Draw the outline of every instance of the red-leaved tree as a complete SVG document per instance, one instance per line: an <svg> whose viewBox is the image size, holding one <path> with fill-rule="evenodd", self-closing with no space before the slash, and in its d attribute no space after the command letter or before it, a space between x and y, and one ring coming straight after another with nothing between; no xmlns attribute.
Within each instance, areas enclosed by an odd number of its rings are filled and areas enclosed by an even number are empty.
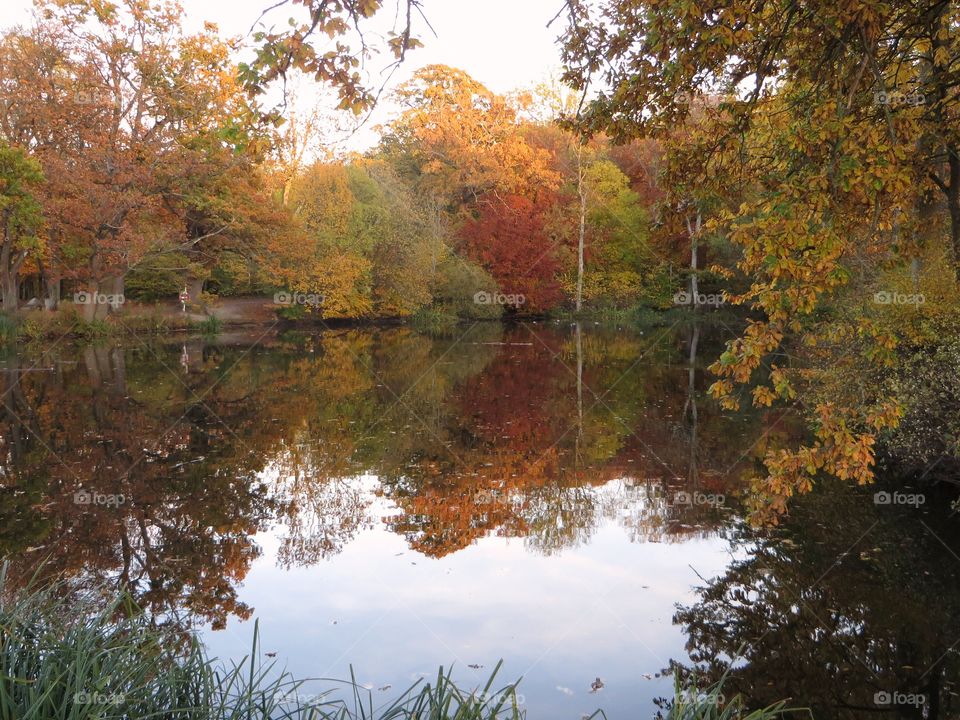
<svg viewBox="0 0 960 720"><path fill-rule="evenodd" d="M563 297L559 277L561 268L559 240L549 233L547 218L553 204L547 194L540 194L536 201L517 195L489 198L479 204L476 217L466 222L461 230L462 249L465 254L483 266L497 281L500 292L506 295L523 295L522 304L515 306L516 311L528 313L544 311L557 305Z"/></svg>

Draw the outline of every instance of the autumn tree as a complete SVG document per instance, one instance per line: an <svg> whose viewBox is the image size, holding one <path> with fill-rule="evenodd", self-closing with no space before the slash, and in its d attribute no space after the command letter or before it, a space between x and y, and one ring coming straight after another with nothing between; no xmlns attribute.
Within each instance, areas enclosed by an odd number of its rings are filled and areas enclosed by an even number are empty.
<svg viewBox="0 0 960 720"><path fill-rule="evenodd" d="M322 297L322 310L327 317L356 317L370 313L370 264L363 254L364 248L347 235L353 199L346 170L341 166L317 163L306 170L291 187L288 203L300 228L293 243L286 238L269 238L263 248L260 266L265 280L273 285L301 293ZM297 310L321 311L315 303Z"/></svg>
<svg viewBox="0 0 960 720"><path fill-rule="evenodd" d="M547 154L531 145L522 136L517 110L506 98L493 93L462 70L440 65L430 65L418 70L411 79L396 89L396 99L404 109L400 116L384 130L380 151L419 192L440 198L448 209L455 212L478 200L486 192L523 195L540 188L550 189L556 185L557 178L549 168Z"/></svg>
<svg viewBox="0 0 960 720"><path fill-rule="evenodd" d="M165 165L159 187L165 206L175 213L181 226L182 240L152 249L156 253L174 252L186 258L184 280L193 298L199 296L204 282L220 265L221 258L235 258L252 266L258 247L269 233L285 233L285 217L278 201L270 197L270 189L262 168L273 143L270 124L263 122L256 104L249 99L237 79L237 70L228 44L218 36L215 27L208 25L205 32L184 38L178 50L183 68L177 70L180 86L176 102L182 108L181 117L172 126L176 141L176 150Z"/></svg>
<svg viewBox="0 0 960 720"><path fill-rule="evenodd" d="M629 180L611 160L599 158L584 167L582 185L584 224L587 231L586 262L583 274L583 297L588 300L606 302L613 305L624 306L637 301L644 291L645 281L661 260L648 246L648 218L638 196L629 186Z"/></svg>
<svg viewBox="0 0 960 720"><path fill-rule="evenodd" d="M16 310L18 302L20 274L25 262L31 253L39 256L44 247L41 231L43 222L42 209L35 195L38 187L43 181L43 176L39 163L20 149L0 144L0 225L2 232L0 243L0 285L3 297L3 311L8 312Z"/></svg>
<svg viewBox="0 0 960 720"><path fill-rule="evenodd" d="M444 241L446 227L431 203L421 204L418 197L405 186L388 164L377 160L356 159L350 164L315 163L293 181L288 196L288 205L308 241L291 244L270 240L264 275L276 284L307 293L323 294L324 298L322 310L326 316L358 316L372 313L381 316L408 316L432 301L431 288L439 264L446 255Z"/></svg>
<svg viewBox="0 0 960 720"><path fill-rule="evenodd" d="M164 202L174 213L182 235L180 240L152 248L141 264L148 267L163 256L174 256L181 262L180 285L186 285L192 297L198 297L206 282L216 275L222 282L229 276L242 286L253 287L252 279L261 249L268 242L292 242L292 225L287 212L273 195L259 164L259 153L247 147L234 147L236 140L224 141L222 129L214 129L183 140L184 165L193 171L170 179L164 194Z"/></svg>
<svg viewBox="0 0 960 720"><path fill-rule="evenodd" d="M407 316L431 302L431 282L436 274L438 262L444 255L447 227L433 203L422 202L402 181L388 164L376 161L364 161L351 168L351 186L355 201L352 226L355 233L368 236L371 241L369 255L372 267L372 289L374 308L380 316Z"/></svg>
<svg viewBox="0 0 960 720"><path fill-rule="evenodd" d="M550 168L560 179L559 191L553 196L555 206L551 211L548 223L551 233L556 236L564 269L563 284L567 296L572 298L575 310L580 311L584 303L626 306L639 300L645 291L644 276L659 268L661 257L648 246L649 224L648 215L639 195L631 189L629 179L611 159L613 147L604 137L583 138L562 125L564 111L570 108L572 100L557 89L539 88L525 112L537 120L523 127L527 141L548 154Z"/></svg>
<svg viewBox="0 0 960 720"><path fill-rule="evenodd" d="M957 153L957 106L958 16L953 4L799 3L792 1L760 5L742 2L695 6L677 1L616 0L570 3L570 31L564 41L567 80L582 91L599 74L603 87L584 115L584 128L601 129L618 139L664 135L685 124L705 95L719 97L716 109L698 131L699 167L683 172L691 189L698 177L722 178L737 204L719 208L705 230L725 233L743 254L738 266L750 286L733 300L751 305L759 315L712 368L721 377L712 390L729 407L745 383L763 380L750 394L757 405L808 399L813 441L795 450L783 449L767 457L768 475L757 482L769 508L782 511L789 496L809 489L818 472L863 483L872 479L876 437L898 421L899 409L888 393L869 391L856 402L840 404L809 389L853 347L875 367L894 362L898 331L857 313L823 312L834 299L861 306L882 265L947 254L955 265L960 257L960 157ZM818 368L791 368L781 352L799 349ZM863 290L859 297L845 290L853 280Z"/></svg>
<svg viewBox="0 0 960 720"><path fill-rule="evenodd" d="M550 207L550 198L541 193L535 201L516 194L489 200L480 206L477 218L466 222L461 231L463 252L490 272L497 282L502 293L507 296L523 296L514 306L515 311L535 312L550 309L561 299L562 293L559 275L561 269L558 244L548 233L546 214ZM492 295L495 289L486 291Z"/></svg>
<svg viewBox="0 0 960 720"><path fill-rule="evenodd" d="M171 4L154 9L136 4L99 8L85 2L68 5L49 4L41 8L42 23L60 29L68 95L80 115L49 138L37 141L37 152L50 177L57 176L60 187L49 188L68 201L55 204L51 219L55 235L68 238L59 254L60 265L68 267L76 279L97 294L122 295L124 271L138 262L150 247L176 239L172 212L163 205L163 176L172 137L193 110L191 97L180 96L184 72L191 68L191 54L182 46L190 41L175 34L179 24L179 9ZM107 307L97 302L86 305L87 318L100 316ZM40 87L32 99L42 109L46 102Z"/></svg>
<svg viewBox="0 0 960 720"><path fill-rule="evenodd" d="M48 179L42 201L48 220L49 251L40 270L52 301L57 301L61 277L97 293L123 295L125 272L157 253L179 251L206 260L242 235L237 217L250 216L251 207L242 207L251 186L239 189L266 145L257 110L237 83L228 47L211 24L193 35L181 32L181 8L172 2L151 6L132 1L108 6L83 0L71 3L41 2L33 27L8 33L0 46L0 85L5 100L0 113L0 132L7 141L29 149L40 162ZM102 316L107 306L93 302L85 307L88 319Z"/></svg>

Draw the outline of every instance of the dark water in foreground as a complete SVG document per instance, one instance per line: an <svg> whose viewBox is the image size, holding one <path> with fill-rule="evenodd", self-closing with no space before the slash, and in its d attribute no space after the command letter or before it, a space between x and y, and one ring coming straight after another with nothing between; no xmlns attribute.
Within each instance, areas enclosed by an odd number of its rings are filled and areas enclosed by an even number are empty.
<svg viewBox="0 0 960 720"><path fill-rule="evenodd" d="M520 692L530 718L575 718L602 707L610 719L648 717L672 690L671 669L699 664L715 677L737 656L728 696L738 690L760 705L788 697L822 717L959 717L960 541L957 522L931 490L921 506L875 503L876 488L823 487L796 502L790 516L777 530L751 531L736 500L765 452L799 436L798 417L774 410L723 414L704 396L709 379L703 370L732 331L724 325L659 328L647 332L541 324L464 326L450 338L432 338L404 328L336 330L314 335L231 334L212 341L144 342L133 337L117 346L73 347L64 342L10 356L2 363L0 554L11 559L13 577L64 572L81 583L126 581L149 611L200 627L215 655L239 657L249 651L255 616L260 622L263 647L298 677L348 677L350 664L376 700L385 700L452 661L461 683L479 685L501 657L503 683L523 675Z"/></svg>

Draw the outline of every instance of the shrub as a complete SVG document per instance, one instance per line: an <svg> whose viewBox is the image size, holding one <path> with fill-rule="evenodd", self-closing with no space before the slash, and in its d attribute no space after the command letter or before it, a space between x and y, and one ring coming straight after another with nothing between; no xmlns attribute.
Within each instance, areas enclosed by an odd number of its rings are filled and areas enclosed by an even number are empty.
<svg viewBox="0 0 960 720"><path fill-rule="evenodd" d="M223 330L224 324L218 317L211 315L191 326L203 335L208 336L214 336L219 334Z"/></svg>
<svg viewBox="0 0 960 720"><path fill-rule="evenodd" d="M435 306L442 308L442 312L469 319L495 319L500 317L503 311L502 305L479 303L474 300L479 293L495 294L499 289L493 277L482 268L469 260L451 255L442 260L438 265L432 291Z"/></svg>

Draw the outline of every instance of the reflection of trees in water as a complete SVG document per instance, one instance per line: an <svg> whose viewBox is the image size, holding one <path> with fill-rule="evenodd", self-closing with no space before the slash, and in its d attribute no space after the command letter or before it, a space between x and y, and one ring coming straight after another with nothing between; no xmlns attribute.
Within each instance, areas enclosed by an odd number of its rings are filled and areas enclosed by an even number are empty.
<svg viewBox="0 0 960 720"><path fill-rule="evenodd" d="M203 404L177 402L176 411L189 419L177 425L170 416L146 412L127 370L124 354L115 348L86 348L79 362L49 358L42 364L50 370L42 373L24 372L8 364L5 372L8 419L1 439L6 457L11 458L8 448L24 447L33 461L8 462L3 490L4 513L10 500L19 521L43 528L43 533L22 534L17 526L5 525L0 542L24 577L40 566L48 573L60 572L94 581L109 575L129 585L149 605L185 605L195 615L221 624L229 613L244 615L249 610L236 600L234 586L244 576L252 549L250 537L266 512L267 495L249 455L237 456ZM173 393L176 389L157 373L150 392L158 393L157 383ZM26 509L16 503L24 489L37 500ZM84 492L106 499L103 503L77 503ZM224 409L220 417L240 428L243 423ZM14 418L30 418L30 429ZM41 496L37 478L44 480Z"/></svg>
<svg viewBox="0 0 960 720"><path fill-rule="evenodd" d="M933 495L927 495L928 513L920 509L873 504L873 492L834 485L796 499L784 527L773 536L741 527L735 539L739 557L723 575L701 589L698 603L680 609L675 618L689 636L687 647L694 661L716 679L728 668L728 659L741 653L725 692L743 692L758 707L788 697L813 710L815 718L921 717L934 718L958 717L960 684L960 562L954 553L960 542L956 520L935 512ZM923 706L884 705L882 692L905 699L923 695Z"/></svg>
<svg viewBox="0 0 960 720"><path fill-rule="evenodd" d="M372 527L373 521L369 514L372 491L371 483L364 483L361 479L340 477L324 474L316 468L294 468L292 473L281 472L275 480L274 493L281 501L284 524L278 558L279 563L285 567L310 565L337 554L360 530ZM276 469L268 467L268 475L272 475Z"/></svg>
<svg viewBox="0 0 960 720"><path fill-rule="evenodd" d="M676 424L684 422L679 409L690 392L688 371L664 361L675 357L641 338L622 333L578 335L576 325L568 332L545 329L514 328L503 337L511 349L495 357L480 373L462 383L443 406L460 408L434 435L420 433L414 453L392 455L405 466L396 472L378 466L386 496L398 506L400 513L388 519L389 528L404 535L415 549L436 556L452 552L487 534L525 537L530 547L549 553L587 540L603 520L614 514L610 506L625 499L610 501L598 489L618 478L656 478L658 502L644 502L634 490L629 513L620 519L637 538L657 539L704 531L722 521L723 514L709 507L672 508L673 517L664 517L668 488L682 487L691 449L676 432ZM743 422L732 432L726 418L712 409L701 414L706 437L720 430L727 435L712 458L702 459L715 488L729 490L735 486L733 469L749 444L730 441L746 434ZM650 362L636 362L646 349L651 349ZM455 442L448 449L437 442L438 438Z"/></svg>
<svg viewBox="0 0 960 720"><path fill-rule="evenodd" d="M338 331L213 346L196 341L174 346L92 347L73 355L62 348L42 359L45 372L25 372L31 361L11 358L0 378L5 384L1 449L5 456L0 495L0 553L14 556L15 570L25 577L46 560L45 572L128 582L150 609L184 608L196 618L222 624L230 614L248 614L234 591L258 551L251 537L280 522L282 565L309 564L337 553L362 529L380 521L422 552L440 557L489 534L522 537L537 551L551 552L586 540L602 522L614 517L637 539L676 537L716 527L724 517L709 508L675 506L669 501L673 487L682 487L693 448L678 439L676 428L690 394L690 377L670 341L650 347L647 339L623 333L546 328L479 324L460 338L427 337L406 329ZM731 443L731 423L706 405L699 410L696 443L714 447L713 455L696 457L703 475L727 490L732 476L722 474L748 443ZM76 505L72 495L81 489L127 498L120 506ZM377 494L396 507L386 518L373 517L370 506ZM758 437L761 417L748 424L738 419L737 437ZM625 478L650 478L624 496Z"/></svg>

